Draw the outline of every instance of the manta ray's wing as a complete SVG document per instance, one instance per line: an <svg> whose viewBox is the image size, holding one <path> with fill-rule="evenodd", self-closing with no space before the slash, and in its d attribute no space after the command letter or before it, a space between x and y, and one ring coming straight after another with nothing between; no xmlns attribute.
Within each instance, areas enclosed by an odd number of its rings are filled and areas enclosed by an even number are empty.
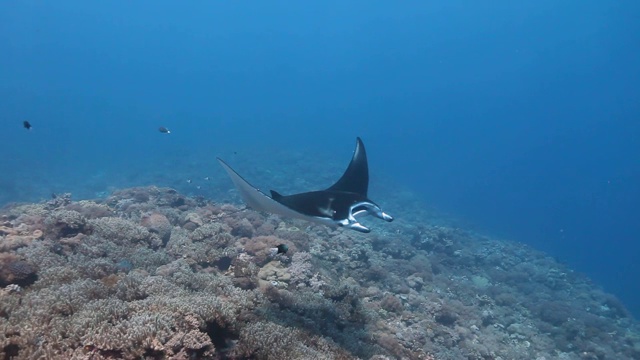
<svg viewBox="0 0 640 360"><path fill-rule="evenodd" d="M301 219L318 223L326 224L326 221L309 216L294 210L280 203L253 186L249 183L227 164L222 159L216 158L228 174L246 205L256 211L261 211L293 218Z"/></svg>
<svg viewBox="0 0 640 360"><path fill-rule="evenodd" d="M367 198L369 178L367 155L362 140L358 136L356 143L356 145L352 159L348 167L339 180L326 190L355 193Z"/></svg>

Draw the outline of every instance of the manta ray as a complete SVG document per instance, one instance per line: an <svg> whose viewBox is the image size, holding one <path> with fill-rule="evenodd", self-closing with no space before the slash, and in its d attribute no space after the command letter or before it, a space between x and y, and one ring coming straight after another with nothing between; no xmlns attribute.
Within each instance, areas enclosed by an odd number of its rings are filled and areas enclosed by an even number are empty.
<svg viewBox="0 0 640 360"><path fill-rule="evenodd" d="M262 211L287 217L300 219L320 224L343 227L368 234L371 230L359 223L355 218L360 215L369 214L389 222L393 221L393 217L383 212L379 206L367 197L369 181L368 164L365 148L362 141L358 136L354 153L350 163L340 179L327 189L300 193L291 195L282 195L274 190L270 191L271 197L250 184L226 163L222 159L216 158L228 174L247 206L257 211Z"/></svg>

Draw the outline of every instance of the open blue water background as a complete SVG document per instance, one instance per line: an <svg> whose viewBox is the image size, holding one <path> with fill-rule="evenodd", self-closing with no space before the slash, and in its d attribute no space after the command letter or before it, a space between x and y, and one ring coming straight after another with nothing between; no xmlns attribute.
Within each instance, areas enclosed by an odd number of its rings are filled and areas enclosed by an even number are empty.
<svg viewBox="0 0 640 360"><path fill-rule="evenodd" d="M386 174L416 192L424 203L463 219L485 233L527 243L560 259L620 297L636 316L640 315L640 26L640 2L634 1L423 1L407 2L359 1L179 2L0 1L0 198L1 202L39 200L51 192L98 193L122 182L148 184L147 173L164 174L157 182L172 180L178 158L186 168L203 159L215 167L213 157L240 151L303 150L343 159L351 152L355 136L362 136L367 144L372 171ZM161 124L173 130L169 138L156 131ZM31 132L21 128L23 119L34 124Z"/></svg>

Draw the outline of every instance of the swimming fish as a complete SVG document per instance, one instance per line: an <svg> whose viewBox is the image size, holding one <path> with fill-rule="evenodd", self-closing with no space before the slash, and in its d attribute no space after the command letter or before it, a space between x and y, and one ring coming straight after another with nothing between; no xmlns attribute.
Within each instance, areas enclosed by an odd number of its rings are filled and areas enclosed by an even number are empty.
<svg viewBox="0 0 640 360"><path fill-rule="evenodd" d="M161 133L170 134L170 130L165 127L161 126L160 128L159 126L159 130Z"/></svg>
<svg viewBox="0 0 640 360"><path fill-rule="evenodd" d="M339 180L330 187L324 190L306 192L285 196L273 190L270 191L270 197L249 183L220 158L217 159L229 176L246 204L252 209L305 220L321 224L344 227L367 234L371 230L359 223L355 217L362 214L369 214L389 222L393 221L393 217L383 212L379 206L367 197L369 177L368 170L368 163L364 145L361 139L357 138L355 151L348 167Z"/></svg>
<svg viewBox="0 0 640 360"><path fill-rule="evenodd" d="M31 130L32 126L29 121L23 121L23 127L28 130Z"/></svg>
<svg viewBox="0 0 640 360"><path fill-rule="evenodd" d="M288 250L288 246L285 244L280 244L276 246L277 251L276 253L278 254L283 253L281 254L286 254Z"/></svg>

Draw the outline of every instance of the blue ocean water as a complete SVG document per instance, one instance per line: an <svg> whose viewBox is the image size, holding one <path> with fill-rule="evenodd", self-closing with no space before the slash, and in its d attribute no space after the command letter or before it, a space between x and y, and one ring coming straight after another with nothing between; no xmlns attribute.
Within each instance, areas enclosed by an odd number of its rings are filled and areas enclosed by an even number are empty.
<svg viewBox="0 0 640 360"><path fill-rule="evenodd" d="M559 258L621 298L636 316L640 316L639 254L640 222L640 66L640 4L632 1L496 1L486 4L468 1L424 2L295 2L291 1L179 3L162 1L124 3L7 1L0 3L0 153L0 202L31 201L48 197L52 193L72 191L77 197L90 197L123 185L179 183L185 170L206 163L215 168L214 157L236 154L268 156L268 149L315 152L342 160L358 135L367 142L372 172L387 174L416 192L425 203L472 223L479 231L530 244ZM158 133L158 125L173 130L169 137ZM34 127L28 131L21 126L28 119Z"/></svg>

